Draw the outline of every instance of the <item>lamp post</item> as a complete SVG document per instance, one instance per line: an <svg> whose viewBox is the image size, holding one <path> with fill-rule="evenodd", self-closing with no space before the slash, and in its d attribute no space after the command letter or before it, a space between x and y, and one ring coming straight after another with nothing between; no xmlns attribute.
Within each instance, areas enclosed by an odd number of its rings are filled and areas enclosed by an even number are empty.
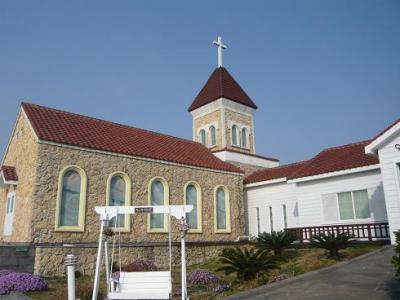
<svg viewBox="0 0 400 300"><path fill-rule="evenodd" d="M77 263L77 258L76 256L72 254L68 254L65 258L64 262L67 267L68 285L68 300L74 300L76 299L75 282L75 267Z"/></svg>

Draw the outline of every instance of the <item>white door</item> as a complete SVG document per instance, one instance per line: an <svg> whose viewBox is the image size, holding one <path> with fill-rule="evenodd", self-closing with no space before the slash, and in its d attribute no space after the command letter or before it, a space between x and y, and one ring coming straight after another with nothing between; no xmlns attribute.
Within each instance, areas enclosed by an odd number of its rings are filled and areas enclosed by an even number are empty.
<svg viewBox="0 0 400 300"><path fill-rule="evenodd" d="M15 192L12 192L7 195L6 210L5 220L4 227L4 232L3 232L5 236L11 235L12 233L13 216L15 208Z"/></svg>

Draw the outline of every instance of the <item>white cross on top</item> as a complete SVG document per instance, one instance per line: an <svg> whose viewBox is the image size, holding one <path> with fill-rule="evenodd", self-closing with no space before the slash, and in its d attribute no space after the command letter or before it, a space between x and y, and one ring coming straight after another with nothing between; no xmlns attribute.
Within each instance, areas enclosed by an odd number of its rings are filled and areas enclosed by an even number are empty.
<svg viewBox="0 0 400 300"><path fill-rule="evenodd" d="M222 43L222 38L218 36L217 41L213 41L213 44L217 46L218 48L218 67L222 67L222 49L226 49L228 47Z"/></svg>

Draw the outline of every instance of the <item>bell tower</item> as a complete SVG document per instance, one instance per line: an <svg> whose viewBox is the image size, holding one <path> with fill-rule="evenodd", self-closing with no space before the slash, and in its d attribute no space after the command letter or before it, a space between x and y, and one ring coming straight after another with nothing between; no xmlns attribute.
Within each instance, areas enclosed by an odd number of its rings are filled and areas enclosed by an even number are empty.
<svg viewBox="0 0 400 300"><path fill-rule="evenodd" d="M227 161L253 165L254 164L259 167L269 167L278 165L278 160L267 158L256 155L254 121L254 115L257 109L256 105L228 71L227 69L222 66L222 50L228 48L222 43L222 39L219 36L217 40L212 43L218 47L218 66L213 72L188 109L193 118L193 140L201 143L212 151L218 157L223 160Z"/></svg>
<svg viewBox="0 0 400 300"><path fill-rule="evenodd" d="M193 140L198 141L213 151L225 149L230 149L242 152L255 154L254 114L257 108L253 101L249 97L225 68L221 66L214 70L210 77L188 110L193 115Z"/></svg>

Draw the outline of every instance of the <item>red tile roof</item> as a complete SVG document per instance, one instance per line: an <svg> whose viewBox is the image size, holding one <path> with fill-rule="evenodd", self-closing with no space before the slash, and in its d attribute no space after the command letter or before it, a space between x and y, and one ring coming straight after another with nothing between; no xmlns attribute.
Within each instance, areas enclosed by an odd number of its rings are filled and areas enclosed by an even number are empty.
<svg viewBox="0 0 400 300"><path fill-rule="evenodd" d="M214 101L222 97L226 98L238 103L257 109L257 107L255 104L246 93L240 86L236 81L224 67L220 67L215 69L200 92L199 93L191 105L188 110L189 112Z"/></svg>
<svg viewBox="0 0 400 300"><path fill-rule="evenodd" d="M355 143L326 149L322 151L316 156L309 160L272 168L256 171L245 178L245 183L252 183L264 181L281 178L294 179L323 174L355 168L378 164L379 160L377 156L371 156L366 154L364 148L372 141L370 140Z"/></svg>
<svg viewBox="0 0 400 300"><path fill-rule="evenodd" d="M4 164L1 168L1 173L2 171L5 180L8 181L18 181L18 178L17 173L15 167L9 166L5 166Z"/></svg>
<svg viewBox="0 0 400 300"><path fill-rule="evenodd" d="M301 168L309 161L302 161L300 162L294 163L280 166L271 168L264 169L256 171L245 178L245 182L246 184L264 181L276 179L283 178L287 177Z"/></svg>
<svg viewBox="0 0 400 300"><path fill-rule="evenodd" d="M328 173L338 171L361 167L377 164L379 163L379 159L375 156L370 156L365 153L365 146L369 144L372 140L367 140L361 142L325 149L312 159L303 167L294 173L288 176L288 179L293 179Z"/></svg>
<svg viewBox="0 0 400 300"><path fill-rule="evenodd" d="M243 173L240 169L215 157L207 148L199 143L142 129L132 127L89 117L45 107L27 103L22 103L22 106L36 134L40 140L98 150L153 159L200 167L220 170L232 172Z"/></svg>

